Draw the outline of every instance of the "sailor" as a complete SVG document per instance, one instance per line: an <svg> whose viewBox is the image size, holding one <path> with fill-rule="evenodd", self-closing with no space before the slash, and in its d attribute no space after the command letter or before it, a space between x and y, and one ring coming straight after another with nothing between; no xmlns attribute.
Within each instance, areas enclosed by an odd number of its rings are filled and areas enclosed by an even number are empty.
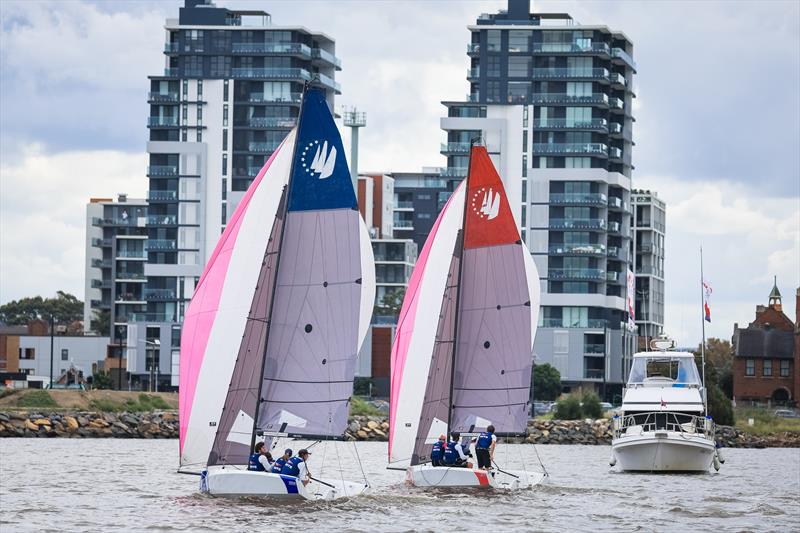
<svg viewBox="0 0 800 533"><path fill-rule="evenodd" d="M255 452L249 456L248 470L253 471L270 471L272 460L271 454L266 449L264 442L258 442L255 447Z"/></svg>
<svg viewBox="0 0 800 533"><path fill-rule="evenodd" d="M433 444L432 449L430 455L431 459L431 463L433 467L443 466L443 458L444 452L446 445L446 438L444 434L441 434L438 440Z"/></svg>
<svg viewBox="0 0 800 533"><path fill-rule="evenodd" d="M495 429L493 425L489 425L484 432L481 432L478 437L475 447L478 466L479 469L487 470L490 469L493 459L497 438L494 433Z"/></svg>
<svg viewBox="0 0 800 533"><path fill-rule="evenodd" d="M303 485L308 485L311 476L308 470L306 462L310 453L305 449L301 449L296 456L289 458L283 468L281 473L285 475L296 477L302 481Z"/></svg>
<svg viewBox="0 0 800 533"><path fill-rule="evenodd" d="M293 451L290 449L286 449L283 455L275 460L271 468L271 472L274 473L280 474L284 466L287 462L292 456Z"/></svg>
<svg viewBox="0 0 800 533"><path fill-rule="evenodd" d="M468 462L468 457L464 453L462 445L459 441L460 437L460 432L451 432L451 440L448 442L443 455L444 465L447 466L472 468L472 463Z"/></svg>

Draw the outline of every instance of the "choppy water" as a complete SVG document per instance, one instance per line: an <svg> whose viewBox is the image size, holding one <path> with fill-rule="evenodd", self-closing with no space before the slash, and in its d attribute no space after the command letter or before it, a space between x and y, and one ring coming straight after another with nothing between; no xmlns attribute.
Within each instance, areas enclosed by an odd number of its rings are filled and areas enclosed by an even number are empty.
<svg viewBox="0 0 800 533"><path fill-rule="evenodd" d="M674 531L678 530L753 531L800 531L800 449L725 450L727 461L720 473L696 475L656 475L615 473L607 464L610 446L537 446L551 477L547 483L531 490L506 493L423 492L403 485L403 472L385 470L386 443L358 443L358 450L373 488L371 495L335 502L276 503L208 498L197 493L198 477L175 474L178 440L0 439L0 531L135 531L154 530L219 531L478 531ZM324 465L338 465L333 447L338 446L343 466L349 469L346 479L357 480L360 474L351 444L316 445L310 465L315 476L331 475ZM506 445L497 452L501 463L513 467L538 463L532 445Z"/></svg>

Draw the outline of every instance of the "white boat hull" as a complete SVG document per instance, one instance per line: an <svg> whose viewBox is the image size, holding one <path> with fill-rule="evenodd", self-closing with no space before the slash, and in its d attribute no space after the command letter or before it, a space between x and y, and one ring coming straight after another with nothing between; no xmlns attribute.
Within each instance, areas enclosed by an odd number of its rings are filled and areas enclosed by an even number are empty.
<svg viewBox="0 0 800 533"><path fill-rule="evenodd" d="M707 472L713 461L716 449L713 441L700 436L689 436L676 432L645 432L640 435L621 437L612 441L612 453L617 463L623 471L669 472Z"/></svg>
<svg viewBox="0 0 800 533"><path fill-rule="evenodd" d="M508 470L501 472L495 469L491 472L483 470L454 467L436 467L428 465L416 465L408 468L406 472L406 481L414 486L423 488L466 487L471 487L479 489L505 489L512 490L529 488L542 482L545 476L543 473L514 470Z"/></svg>
<svg viewBox="0 0 800 533"><path fill-rule="evenodd" d="M294 477L286 475L246 470L245 467L212 467L201 474L200 491L213 496L224 497L264 497L272 499L287 499L330 500L340 498L356 496L364 493L368 488L367 484L336 480L321 479L322 483L312 480L308 485L304 485L301 481Z"/></svg>

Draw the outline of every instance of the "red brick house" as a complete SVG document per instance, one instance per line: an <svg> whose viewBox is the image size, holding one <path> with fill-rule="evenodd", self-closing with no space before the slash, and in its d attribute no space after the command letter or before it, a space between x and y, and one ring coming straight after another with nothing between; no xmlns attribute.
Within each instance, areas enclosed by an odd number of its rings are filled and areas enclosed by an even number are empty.
<svg viewBox="0 0 800 533"><path fill-rule="evenodd" d="M800 342L796 325L790 318L783 313L780 292L775 284L770 294L767 307L759 304L756 308L756 318L745 328L740 328L735 323L732 341L734 354L733 369L733 395L736 402L753 402L781 405L796 403L800 392ZM800 289L798 289L798 303L800 303Z"/></svg>

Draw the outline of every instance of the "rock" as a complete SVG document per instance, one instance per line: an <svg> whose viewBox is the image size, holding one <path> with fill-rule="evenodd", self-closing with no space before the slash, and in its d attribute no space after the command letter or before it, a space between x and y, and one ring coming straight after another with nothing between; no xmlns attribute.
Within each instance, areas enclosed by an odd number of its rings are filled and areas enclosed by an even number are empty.
<svg viewBox="0 0 800 533"><path fill-rule="evenodd" d="M30 431L34 432L38 432L38 426L29 420L25 420L25 428Z"/></svg>
<svg viewBox="0 0 800 533"><path fill-rule="evenodd" d="M381 423L381 430L386 431L388 431L389 427L389 426L388 422L385 422Z"/></svg>
<svg viewBox="0 0 800 533"><path fill-rule="evenodd" d="M0 422L2 422L6 423L10 422L10 418L6 415L2 413L0 413Z"/></svg>
<svg viewBox="0 0 800 533"><path fill-rule="evenodd" d="M375 434L381 437L386 437L386 434L382 431L380 429L374 428L373 431Z"/></svg>
<svg viewBox="0 0 800 533"><path fill-rule="evenodd" d="M50 426L51 424L50 420L46 418L38 418L34 423L38 426Z"/></svg>
<svg viewBox="0 0 800 533"><path fill-rule="evenodd" d="M79 426L77 421L74 417L70 416L65 416L64 419L66 423L68 431L73 431L77 430Z"/></svg>
<svg viewBox="0 0 800 533"><path fill-rule="evenodd" d="M89 422L87 418L83 416L78 416L77 419L78 422L81 427L87 426Z"/></svg>
<svg viewBox="0 0 800 533"><path fill-rule="evenodd" d="M130 426L136 426L139 424L140 420L136 417L130 414L125 413L127 414L123 414L120 418L120 421Z"/></svg>
<svg viewBox="0 0 800 533"><path fill-rule="evenodd" d="M27 417L25 413L19 413L13 412L15 413L10 413L8 416L13 420L18 420L22 421L27 420Z"/></svg>
<svg viewBox="0 0 800 533"><path fill-rule="evenodd" d="M352 420L349 424L347 429L352 433L354 433L358 431L361 427L361 425L356 420Z"/></svg>
<svg viewBox="0 0 800 533"><path fill-rule="evenodd" d="M372 430L374 430L380 427L380 425L377 421L373 420L369 420L367 423L367 427L368 427Z"/></svg>
<svg viewBox="0 0 800 533"><path fill-rule="evenodd" d="M359 430L356 434L358 438L363 439L367 439L368 437L367 433L365 431L361 430Z"/></svg>

